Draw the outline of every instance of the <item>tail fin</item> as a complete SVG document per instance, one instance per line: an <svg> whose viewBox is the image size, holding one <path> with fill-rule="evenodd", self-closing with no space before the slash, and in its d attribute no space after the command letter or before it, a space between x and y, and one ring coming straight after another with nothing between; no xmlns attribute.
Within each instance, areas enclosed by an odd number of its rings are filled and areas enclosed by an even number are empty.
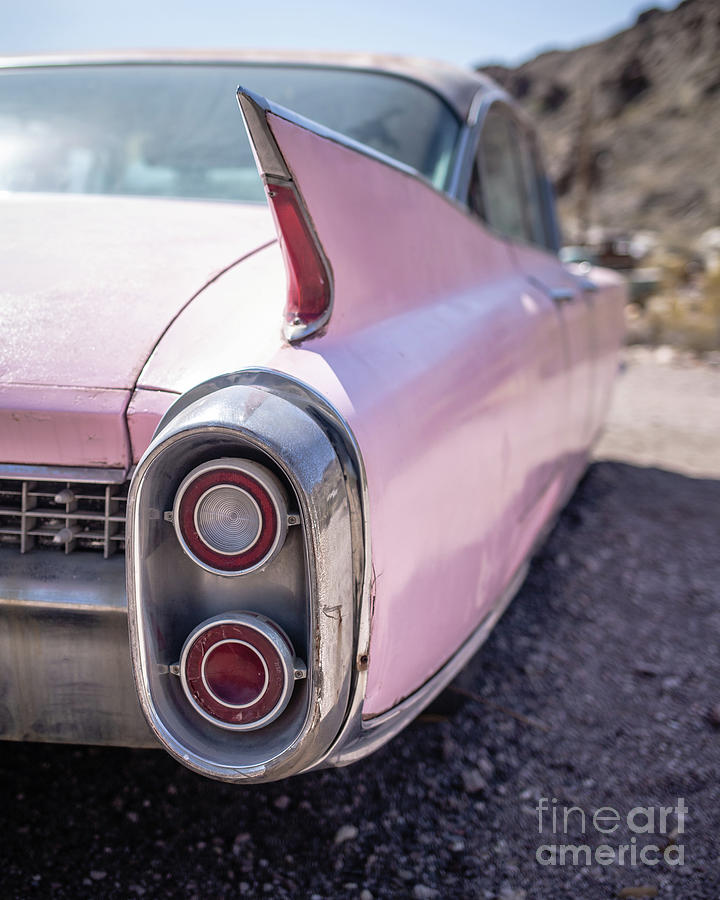
<svg viewBox="0 0 720 900"><path fill-rule="evenodd" d="M500 242L489 240L481 226L458 204L433 186L415 169L240 88L237 96L258 167L265 184L283 252L288 278L285 336L293 342L324 331L330 319L336 291L339 305L333 314L333 332L362 327L372 321L414 311L425 303L477 285L479 266L492 273L492 255L500 253Z"/></svg>
<svg viewBox="0 0 720 900"><path fill-rule="evenodd" d="M285 335L290 340L299 340L322 331L330 318L333 296L332 272L300 192L287 165L271 128L271 119L275 114L265 99L239 88L237 95L259 172L265 185L269 203L276 225L287 273L288 293L285 314Z"/></svg>

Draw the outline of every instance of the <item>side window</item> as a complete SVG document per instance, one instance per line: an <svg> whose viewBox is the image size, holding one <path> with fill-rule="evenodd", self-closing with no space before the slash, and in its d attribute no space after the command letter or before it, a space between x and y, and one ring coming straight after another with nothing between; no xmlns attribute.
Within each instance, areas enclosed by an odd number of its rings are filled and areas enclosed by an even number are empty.
<svg viewBox="0 0 720 900"><path fill-rule="evenodd" d="M547 246L543 205L540 177L538 166L539 161L530 137L522 127L515 124L514 128L517 134L517 143L521 168L525 201L527 225L529 231L528 240L540 246Z"/></svg>
<svg viewBox="0 0 720 900"><path fill-rule="evenodd" d="M512 123L506 113L499 106L493 106L489 111L483 124L476 163L472 181L469 201L473 211L482 216L494 230L507 237L522 240L529 238L525 214L525 202L520 163L517 151L517 142Z"/></svg>
<svg viewBox="0 0 720 900"><path fill-rule="evenodd" d="M543 226L543 246L552 252L557 253L561 244L561 237L555 207L555 197L552 183L544 167L537 142L533 139L532 146L532 153L536 184L541 206L541 214Z"/></svg>
<svg viewBox="0 0 720 900"><path fill-rule="evenodd" d="M505 237L531 243L554 250L555 243L549 206L548 184L539 156L533 135L515 119L510 110L496 104L489 111L484 121L477 156L473 167L468 200L469 208Z"/></svg>

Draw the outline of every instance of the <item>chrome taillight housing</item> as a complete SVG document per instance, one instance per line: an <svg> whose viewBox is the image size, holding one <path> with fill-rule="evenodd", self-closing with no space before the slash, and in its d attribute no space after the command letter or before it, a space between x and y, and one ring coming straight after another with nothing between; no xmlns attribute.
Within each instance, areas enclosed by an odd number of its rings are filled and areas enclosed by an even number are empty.
<svg viewBox="0 0 720 900"><path fill-rule="evenodd" d="M231 576L249 573L267 564L282 547L287 533L288 517L286 494L278 478L265 467L251 460L224 458L206 462L193 469L182 482L175 496L173 507L173 520L178 540L188 556L205 569L216 574Z"/></svg>
<svg viewBox="0 0 720 900"><path fill-rule="evenodd" d="M360 583L365 584L362 466L350 436L332 408L308 389L280 374L262 370L225 376L192 390L161 426L133 475L128 502L127 586L131 653L140 704L156 738L179 761L200 773L231 782L270 781L314 767L328 753L347 716L358 654L367 654L367 625L358 650L357 598ZM224 577L248 572L247 577Z"/></svg>
<svg viewBox="0 0 720 900"><path fill-rule="evenodd" d="M236 731L254 730L268 725L284 711L291 697L295 680L306 676L306 665L296 658L291 640L280 627L265 616L249 611L241 611L219 615L203 622L188 637L182 650L179 672L186 697L198 713L219 727Z"/></svg>

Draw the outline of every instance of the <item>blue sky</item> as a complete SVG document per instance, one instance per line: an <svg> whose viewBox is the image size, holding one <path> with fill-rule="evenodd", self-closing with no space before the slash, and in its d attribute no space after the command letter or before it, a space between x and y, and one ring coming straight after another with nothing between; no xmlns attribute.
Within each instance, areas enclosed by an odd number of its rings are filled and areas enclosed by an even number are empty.
<svg viewBox="0 0 720 900"><path fill-rule="evenodd" d="M495 61L519 62L546 48L576 46L608 35L632 24L639 12L651 5L669 8L676 4L665 0L604 0L590 3L586 0L415 0L358 0L352 3L318 0L302 3L280 0L248 2L237 0L97 0L0 0L0 54L58 50L166 47L221 47L365 50L414 54L463 63Z"/></svg>

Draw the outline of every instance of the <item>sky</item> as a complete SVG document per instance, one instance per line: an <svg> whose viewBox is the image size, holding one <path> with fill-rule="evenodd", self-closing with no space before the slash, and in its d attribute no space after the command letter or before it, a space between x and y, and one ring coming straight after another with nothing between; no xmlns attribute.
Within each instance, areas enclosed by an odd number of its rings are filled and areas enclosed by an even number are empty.
<svg viewBox="0 0 720 900"><path fill-rule="evenodd" d="M185 47L223 47L377 51L418 55L464 64L493 62L518 63L545 49L574 47L606 36L631 25L639 12L651 6L673 7L673 0L604 0L595 3L588 0L357 0L353 2L269 0L113 0L0 0L0 54L93 49Z"/></svg>

